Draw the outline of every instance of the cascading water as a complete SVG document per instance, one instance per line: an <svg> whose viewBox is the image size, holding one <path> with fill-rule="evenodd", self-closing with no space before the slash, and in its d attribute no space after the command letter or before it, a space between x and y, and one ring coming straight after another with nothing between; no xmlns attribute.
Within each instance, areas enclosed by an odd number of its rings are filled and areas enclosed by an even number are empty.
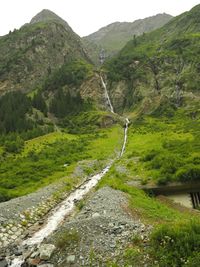
<svg viewBox="0 0 200 267"><path fill-rule="evenodd" d="M37 232L30 238L23 241L22 246L27 247L27 245L30 249L35 245L40 245L44 239L54 231L56 230L59 225L64 219L68 215L72 212L75 206L75 201L80 200L94 187L95 187L104 175L108 172L114 161L112 161L108 166L104 168L102 172L93 176L73 192L51 212L52 215L48 219L46 225ZM9 267L21 267L25 260L22 254L22 256L17 257L10 263ZM124 131L124 140L120 156L121 157L124 153L127 141L127 136L129 121L126 117L126 123ZM101 78L102 84L105 90L105 94L109 104L111 113L115 113L109 97L105 82L104 82L102 76Z"/></svg>
<svg viewBox="0 0 200 267"><path fill-rule="evenodd" d="M120 158L124 153L127 141L127 138L128 126L130 122L128 118L125 119L126 121L124 132L124 140L122 148L120 155ZM113 113L115 113L112 105L110 99L107 88L106 84L103 79L102 76L100 76L103 87L105 91L105 95L107 99L108 103L110 107L110 111Z"/></svg>
<svg viewBox="0 0 200 267"><path fill-rule="evenodd" d="M125 150L127 141L127 137L128 127L130 122L128 118L126 118L126 122L124 132L124 140L122 148L120 155L120 157L123 155Z"/></svg>
<svg viewBox="0 0 200 267"><path fill-rule="evenodd" d="M103 87L105 91L105 96L108 102L110 109L111 112L114 113L114 110L109 96L106 85L102 77L103 76L100 76Z"/></svg>

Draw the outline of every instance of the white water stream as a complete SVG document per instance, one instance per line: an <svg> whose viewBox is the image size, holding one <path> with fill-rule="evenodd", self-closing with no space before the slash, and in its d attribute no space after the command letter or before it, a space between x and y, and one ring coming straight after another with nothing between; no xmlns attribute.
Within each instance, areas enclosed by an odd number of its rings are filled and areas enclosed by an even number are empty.
<svg viewBox="0 0 200 267"><path fill-rule="evenodd" d="M73 192L51 212L52 215L48 219L46 225L37 232L30 238L23 241L22 246L29 246L30 248L36 245L40 245L44 239L57 229L57 228L67 215L71 214L75 206L75 201L80 200L94 187L96 186L101 179L109 170L113 163L113 160L108 166L103 169L100 173L93 176L89 179ZM124 140L121 152L120 157L122 156L125 150L127 139L127 134L129 122L128 118L126 118L126 123L124 131ZM16 257L9 266L12 267L20 267L25 260L23 256ZM114 113L114 112L107 90L106 85L101 76L102 84L105 90L111 112Z"/></svg>
<svg viewBox="0 0 200 267"><path fill-rule="evenodd" d="M126 118L126 123L124 131L124 140L122 148L120 155L120 157L123 155L125 150L127 141L127 137L128 127L130 122L128 118Z"/></svg>
<svg viewBox="0 0 200 267"><path fill-rule="evenodd" d="M106 85L102 77L103 76L100 76L103 87L105 91L105 96L108 102L110 109L111 112L114 113L114 110L109 96Z"/></svg>

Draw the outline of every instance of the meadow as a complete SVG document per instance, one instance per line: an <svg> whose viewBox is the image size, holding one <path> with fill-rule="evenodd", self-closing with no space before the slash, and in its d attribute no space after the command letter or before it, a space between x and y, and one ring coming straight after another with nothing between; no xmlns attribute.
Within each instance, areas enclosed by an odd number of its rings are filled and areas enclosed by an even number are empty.
<svg viewBox="0 0 200 267"><path fill-rule="evenodd" d="M141 181L144 184L148 183L157 184L166 184L170 182L181 182L198 181L200 176L200 169L199 165L200 161L200 123L199 119L194 119L191 114L187 114L181 109L176 112L174 116L170 117L163 116L162 118L154 116L145 116L137 120L133 121L129 128L129 136L126 151L122 160L121 164L127 168L130 175L133 179Z"/></svg>
<svg viewBox="0 0 200 267"><path fill-rule="evenodd" d="M89 134L70 134L62 132L54 132L25 142L23 150L18 153L9 154L0 164L0 174L1 178L0 195L0 200L3 201L15 197L21 196L32 192L42 187L55 182L64 177L70 182L72 178L70 176L80 161L86 160L99 162L95 166L87 167L87 174L89 175L101 169L108 160L116 156L117 150L119 153L123 139L123 130L118 124L109 128L101 129Z"/></svg>

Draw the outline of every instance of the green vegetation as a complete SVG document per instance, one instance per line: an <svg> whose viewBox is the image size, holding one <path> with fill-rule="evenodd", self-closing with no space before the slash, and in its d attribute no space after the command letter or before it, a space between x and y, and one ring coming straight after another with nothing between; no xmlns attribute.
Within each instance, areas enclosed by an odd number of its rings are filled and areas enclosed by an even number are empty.
<svg viewBox="0 0 200 267"><path fill-rule="evenodd" d="M51 90L53 91L62 87L65 85L77 87L79 87L84 80L91 74L92 69L92 65L91 65L86 62L82 60L73 60L70 62L68 62L63 65L57 70L50 75L45 82L43 88L45 90Z"/></svg>
<svg viewBox="0 0 200 267"><path fill-rule="evenodd" d="M133 214L137 215L145 221L153 223L167 222L171 222L181 220L179 219L189 218L189 216L183 214L173 209L168 207L157 200L148 196L145 192L141 190L136 188L128 183L131 179L125 174L121 174L117 171L115 166L113 166L110 171L100 182L97 188L102 187L107 185L117 190L120 190L128 194L129 200L129 207L133 212ZM120 164L117 161L116 164Z"/></svg>
<svg viewBox="0 0 200 267"><path fill-rule="evenodd" d="M41 91L36 91L38 92L34 93L32 101L32 106L37 109L44 113L46 116L47 114L47 106L44 98Z"/></svg>
<svg viewBox="0 0 200 267"><path fill-rule="evenodd" d="M8 93L0 98L0 111L1 109L0 118L0 133L6 133L15 131L19 131L30 129L32 126L30 121L25 118L26 113L30 112L31 108L31 106L30 99L20 92L10 92L12 93Z"/></svg>
<svg viewBox="0 0 200 267"><path fill-rule="evenodd" d="M198 12L199 12L199 5L193 9L173 19L160 29L156 30L133 39L114 57L106 62L104 66L112 90L115 91L116 86L115 82L124 81L126 85L124 99L122 107L115 107L119 110L128 110L136 108L138 104L143 105L142 100L147 100L147 98L154 102L158 101L158 96L161 96L160 100L167 99L170 106L176 107L186 106L192 101L197 102L198 98L200 78L199 77L199 65L200 57L199 49L200 45L199 24L200 24ZM193 92L194 98L189 97L188 92ZM147 105L145 112L152 112Z"/></svg>
<svg viewBox="0 0 200 267"><path fill-rule="evenodd" d="M157 266L163 267L170 266L188 266L186 267L198 266L200 257L199 251L200 243L200 221L192 221L185 223L179 223L181 222L175 224L163 225L154 231L151 238L151 253L153 258L159 263Z"/></svg>
<svg viewBox="0 0 200 267"><path fill-rule="evenodd" d="M102 130L92 134L78 135L72 135L61 133L53 133L43 137L36 138L25 143L24 150L10 154L0 162L0 166L1 186L0 184L1 201L7 200L11 198L23 195L32 192L37 189L50 183L57 181L63 177L70 177L79 161L84 160L104 160L114 156L115 149L120 150L123 133L119 126L114 126L114 127ZM85 171L88 175L102 168L102 163L100 163L95 166L91 166L91 168L86 168ZM63 166L67 163L67 167Z"/></svg>
<svg viewBox="0 0 200 267"><path fill-rule="evenodd" d="M99 61L99 54L102 48L106 51L106 57L111 56L122 49L125 44L132 39L134 39L136 35L140 35L145 32L149 32L162 26L168 22L172 17L166 14L158 14L158 15L140 20L137 20L133 22L116 22L108 25L102 28L98 31L83 38L83 41L87 49L89 45L90 57L92 54L92 59L94 59L94 62Z"/></svg>
<svg viewBox="0 0 200 267"><path fill-rule="evenodd" d="M179 181L183 182L194 181L198 181L200 176L200 166L199 168L200 158L199 152L200 146L199 135L200 129L199 118L193 119L190 113L186 114L184 110L179 109L174 116L170 119L164 116L160 118L149 116L143 117L145 118L134 122L129 129L129 137L126 152L124 156L124 163L130 170L132 175L137 180L138 175L143 182L157 183L164 184L168 182ZM136 162L133 160L138 159Z"/></svg>
<svg viewBox="0 0 200 267"><path fill-rule="evenodd" d="M77 95L73 97L69 92L69 91L66 93L64 93L62 89L59 89L54 96L53 100L51 101L50 108L50 112L54 114L55 114L56 117L61 118L62 118L70 114L77 114L87 108L87 105L84 105L84 103L79 93Z"/></svg>
<svg viewBox="0 0 200 267"><path fill-rule="evenodd" d="M62 230L62 234L57 238L56 242L56 246L59 250L63 250L67 247L71 247L76 246L79 241L80 241L80 237L79 233L75 230L66 230L63 232Z"/></svg>

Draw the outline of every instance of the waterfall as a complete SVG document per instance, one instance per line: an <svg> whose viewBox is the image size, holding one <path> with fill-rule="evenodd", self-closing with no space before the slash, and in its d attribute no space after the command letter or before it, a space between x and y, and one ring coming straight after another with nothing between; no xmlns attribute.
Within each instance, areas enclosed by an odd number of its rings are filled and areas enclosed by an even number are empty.
<svg viewBox="0 0 200 267"><path fill-rule="evenodd" d="M120 155L121 158L124 153L126 147L127 139L128 126L130 122L128 118L126 118L126 122L124 132L124 140L122 148Z"/></svg>
<svg viewBox="0 0 200 267"><path fill-rule="evenodd" d="M105 91L105 96L108 102L109 108L110 106L110 110L113 114L114 112L114 110L111 102L110 99L107 89L107 87L102 77L103 76L100 76L103 87Z"/></svg>

